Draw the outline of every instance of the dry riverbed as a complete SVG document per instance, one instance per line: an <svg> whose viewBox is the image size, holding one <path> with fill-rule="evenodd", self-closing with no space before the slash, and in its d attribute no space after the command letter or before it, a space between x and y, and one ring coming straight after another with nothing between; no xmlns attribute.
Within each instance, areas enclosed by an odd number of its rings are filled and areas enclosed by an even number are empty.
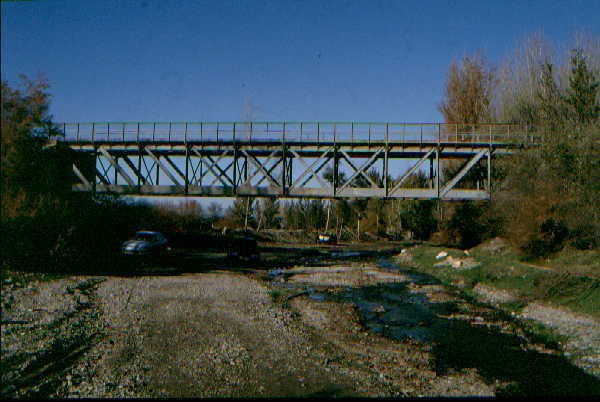
<svg viewBox="0 0 600 402"><path fill-rule="evenodd" d="M297 267L277 272L269 277L263 270L250 273L220 271L168 276L110 277L103 281L92 278L72 278L30 284L25 288L4 287L2 320L11 323L2 327L2 396L127 397L370 396L424 396L493 395L503 387L510 386L511 379L490 375L475 364L440 367L440 354L435 343L413 337L385 336L385 325L378 331L364 321L365 315L384 319L392 307L344 298L349 289L387 289L402 286L402 296L426 301L433 306L455 304L458 308L424 319L433 328L439 320L512 332L510 325L488 318L485 311L464 307L465 302L439 285L415 281L401 271L380 267L373 263L340 264L326 267ZM57 339L72 339L78 354L68 364L46 367L53 356L71 356L72 352L56 350ZM55 330L59 326L84 328L83 335Z"/></svg>

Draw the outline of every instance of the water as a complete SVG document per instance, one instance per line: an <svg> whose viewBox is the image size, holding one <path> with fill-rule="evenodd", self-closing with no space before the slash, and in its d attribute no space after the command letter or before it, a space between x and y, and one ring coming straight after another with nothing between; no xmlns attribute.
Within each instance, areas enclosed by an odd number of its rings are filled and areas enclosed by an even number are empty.
<svg viewBox="0 0 600 402"><path fill-rule="evenodd" d="M386 337L400 341L409 339L430 345L434 368L438 374L442 375L452 371L473 367L489 383L501 382L510 384L498 389L497 394L504 396L526 396L545 395L554 396L571 395L600 396L600 380L573 365L565 358L556 354L542 353L529 347L529 340L512 332L502 331L502 327L517 327L516 323L508 322L502 314L490 308L484 308L461 301L433 303L423 294L409 292L409 285L432 285L439 284L438 280L426 274L414 272L399 266L388 259L381 259L376 262L381 268L401 270L409 279L409 283L393 283L355 288L346 288L335 294L304 287L312 300L353 302L359 310L362 324L369 330ZM449 318L454 313L460 313L464 319ZM276 276L284 274L280 271Z"/></svg>

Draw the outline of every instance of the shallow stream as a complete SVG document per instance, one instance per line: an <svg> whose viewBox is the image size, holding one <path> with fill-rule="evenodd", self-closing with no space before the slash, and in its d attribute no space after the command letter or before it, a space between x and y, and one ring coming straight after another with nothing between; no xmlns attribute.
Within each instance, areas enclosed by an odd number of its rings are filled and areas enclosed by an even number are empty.
<svg viewBox="0 0 600 402"><path fill-rule="evenodd" d="M600 380L575 366L557 351L547 345L535 344L515 320L492 308L467 301L458 296L449 297L447 301L433 302L426 292L414 292L421 287L440 284L438 280L429 275L415 272L394 263L388 258L380 258L375 263L384 270L400 271L408 278L408 282L398 282L359 287L346 287L333 293L325 289L283 282L277 284L298 291L306 291L309 297L314 300L351 302L357 306L363 324L368 330L386 337L400 341L409 339L426 344L434 357L433 366L440 375L473 367L489 383L497 386L497 395L516 396L548 395L552 396L571 395L600 396ZM270 272L272 278L286 278L286 270L275 270Z"/></svg>

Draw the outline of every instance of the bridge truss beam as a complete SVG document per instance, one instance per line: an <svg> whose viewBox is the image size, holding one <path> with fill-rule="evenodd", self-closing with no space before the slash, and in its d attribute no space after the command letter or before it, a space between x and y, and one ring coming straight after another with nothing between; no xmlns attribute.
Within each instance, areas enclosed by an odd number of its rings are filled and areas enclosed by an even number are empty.
<svg viewBox="0 0 600 402"><path fill-rule="evenodd" d="M86 191L133 195L192 196L224 197L241 196L306 198L389 198L412 199L476 200L490 199L492 159L497 155L510 152L511 146L506 144L472 143L351 143L262 143L242 142L220 143L129 143L95 142L84 144L70 144L78 156L73 165L74 191ZM462 162L462 166L450 177L444 167ZM464 186L465 178L477 168L477 180L469 179L470 186ZM421 182L416 184L414 177L419 172ZM374 168L379 175L372 175Z"/></svg>

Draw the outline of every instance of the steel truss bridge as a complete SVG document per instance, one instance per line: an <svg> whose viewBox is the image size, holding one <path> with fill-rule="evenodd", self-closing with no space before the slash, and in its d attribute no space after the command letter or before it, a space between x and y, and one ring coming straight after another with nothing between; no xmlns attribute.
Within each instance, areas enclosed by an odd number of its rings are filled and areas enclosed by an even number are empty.
<svg viewBox="0 0 600 402"><path fill-rule="evenodd" d="M66 144L74 151L72 189L76 191L138 195L229 197L236 196L324 198L375 198L469 200L482 200L491 198L492 164L497 156L510 153L516 148L536 144L536 138L527 126L506 124L485 124L473 125L430 123L357 123L293 122L135 123L67 123L59 125L61 133L55 139ZM444 168L451 160L457 167L452 177L445 177ZM412 178L418 171L423 179L420 187L414 187ZM463 180L468 174L477 169L477 180Z"/></svg>

